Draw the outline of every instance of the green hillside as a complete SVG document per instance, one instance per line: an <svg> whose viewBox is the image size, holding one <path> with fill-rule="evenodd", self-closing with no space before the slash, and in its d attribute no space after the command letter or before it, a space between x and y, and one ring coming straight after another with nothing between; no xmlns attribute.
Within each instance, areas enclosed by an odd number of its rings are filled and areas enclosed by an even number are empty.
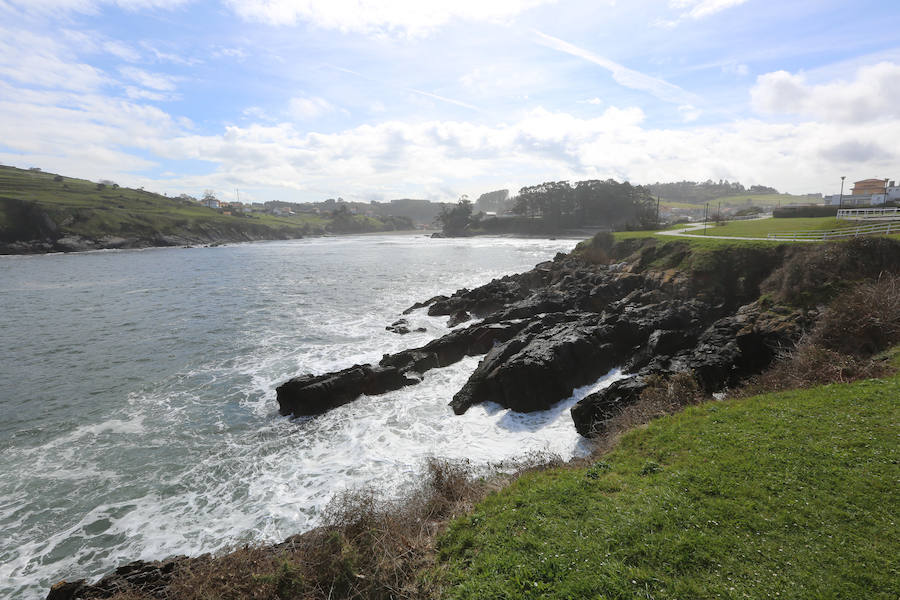
<svg viewBox="0 0 900 600"><path fill-rule="evenodd" d="M900 593L900 571L895 557L900 553L897 426L900 415L900 378L895 377L704 404L656 421L627 435L615 452L587 469L560 469L530 474L484 501L475 512L455 522L439 546L449 573L446 598L755 598L843 598L896 599Z"/></svg>
<svg viewBox="0 0 900 600"><path fill-rule="evenodd" d="M259 213L227 215L221 210L211 209L189 200L169 197L139 189L131 189L43 172L0 166L0 254L5 246L9 252L89 249L93 247L125 247L294 238L310 234L376 231L408 228L410 224L394 219L377 219L359 216L347 216L338 223L329 216L310 214L282 217Z"/></svg>

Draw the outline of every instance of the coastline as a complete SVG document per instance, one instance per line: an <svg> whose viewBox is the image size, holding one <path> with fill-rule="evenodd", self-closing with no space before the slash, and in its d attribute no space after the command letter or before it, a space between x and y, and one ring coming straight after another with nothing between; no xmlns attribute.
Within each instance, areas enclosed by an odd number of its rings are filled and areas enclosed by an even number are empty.
<svg viewBox="0 0 900 600"><path fill-rule="evenodd" d="M689 267L680 267L693 252L686 242L626 241L609 247L596 240L570 255L560 254L526 272L503 277L472 290L461 289L449 296L436 297L410 307L408 311L425 310L432 316L454 316L462 310L482 320L474 325L458 329L426 345L385 356L378 365L363 365L319 376L316 381L296 377L301 396L281 405L283 414L318 414L355 399L359 392L351 387L360 384L363 393L376 395L390 390L399 378L451 363L458 356L485 355L480 364L454 399L453 408L457 415L476 403L491 402L522 412L545 409L585 380L595 379L597 364L617 360L628 376L582 399L571 411L575 426L582 435L603 439L616 416L655 389L659 381L677 382L688 372L697 391L706 395L736 385L769 367L778 353L793 347L819 316L816 310L801 310L760 297L761 288L784 264L800 264L837 246L734 248L716 249ZM145 590L167 586L177 570L217 559L207 556L194 559L183 557L152 563L140 561L120 567L114 574L91 586L82 580L54 588L50 598L108 597L126 584ZM897 243L860 240L841 247L881 269L875 258L896 251ZM316 529L260 549L264 554L320 542L322 530ZM316 401L344 389L336 404L304 413L309 384L318 385ZM377 370L389 383L383 391L372 387L372 373ZM402 380L400 386L415 385L416 381ZM736 271L744 278L735 286Z"/></svg>

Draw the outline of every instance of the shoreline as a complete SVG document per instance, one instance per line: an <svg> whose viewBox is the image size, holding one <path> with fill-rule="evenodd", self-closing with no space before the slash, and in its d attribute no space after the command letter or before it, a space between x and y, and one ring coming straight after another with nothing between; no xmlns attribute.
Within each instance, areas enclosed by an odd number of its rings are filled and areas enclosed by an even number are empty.
<svg viewBox="0 0 900 600"><path fill-rule="evenodd" d="M449 365L465 356L485 355L451 405L458 415L477 403L492 402L517 412L533 412L555 404L611 360L623 366L625 377L582 399L570 410L575 426L582 436L603 439L616 431L609 428L623 410L636 405L662 383L684 385L706 395L732 387L766 370L776 357L776 351L794 347L819 317L818 311L804 311L760 297L764 282L781 267L802 263L831 249L831 245L749 249L732 246L711 251L716 260L706 260L700 272L685 266L667 274L668 263L683 264L690 247L686 243L626 240L608 248L589 247L539 264L529 271L496 279L473 290L464 289L411 306L407 311L426 310L433 316L454 316L464 311L482 320L418 347L385 356L378 365L358 365L342 371L297 377L278 387L278 401L283 415L316 415L357 399L359 393L377 395L421 381L421 374L430 369ZM155 563L139 561L124 566L97 583L72 582L71 597L129 583L129 574L139 575L138 585L167 586L172 572L201 558L178 557ZM272 552L291 544L317 543L318 528L281 543L260 546L259 551ZM873 264L883 249L864 240L852 243L853 251ZM740 286L728 284L736 272L747 276ZM604 250L604 261L593 261L592 254Z"/></svg>

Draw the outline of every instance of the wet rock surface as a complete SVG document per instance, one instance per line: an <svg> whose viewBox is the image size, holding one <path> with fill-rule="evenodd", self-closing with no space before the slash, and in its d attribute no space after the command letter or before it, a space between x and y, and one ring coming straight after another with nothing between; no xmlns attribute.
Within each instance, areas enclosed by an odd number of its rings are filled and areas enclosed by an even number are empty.
<svg viewBox="0 0 900 600"><path fill-rule="evenodd" d="M161 561L135 561L122 566L93 584L89 584L83 579L70 582L63 580L52 586L47 596L47 600L86 600L108 598L118 593L137 591L155 598L165 598L166 589L179 567L209 560L209 554L195 558L180 556Z"/></svg>
<svg viewBox="0 0 900 600"><path fill-rule="evenodd" d="M683 262L688 251L677 245L663 247L622 244L630 255L609 264L595 264L579 256L560 254L524 273L506 276L473 289L461 289L449 296L436 296L407 308L405 316L417 310L450 317L451 332L420 347L384 356L378 365L360 365L331 374L297 377L277 388L281 414L298 416L319 414L363 395L379 394L416 383L428 369L448 366L467 356L486 355L463 387L454 394L450 407L459 415L477 403L490 402L521 412L544 410L570 396L575 388L593 382L616 366L635 376L583 399L571 412L577 429L585 436L598 432L612 411L637 400L646 375L668 376L680 372L692 372L706 392L717 391L765 368L780 349L793 346L804 327L799 314L777 314L748 302L757 299L759 282L778 264L778 253L765 248L757 258L743 249L736 250L740 262L753 265L742 275L718 255L698 270L658 268L661 262ZM398 333L409 332L408 322L402 318L387 328ZM472 318L483 319L472 326L460 326Z"/></svg>

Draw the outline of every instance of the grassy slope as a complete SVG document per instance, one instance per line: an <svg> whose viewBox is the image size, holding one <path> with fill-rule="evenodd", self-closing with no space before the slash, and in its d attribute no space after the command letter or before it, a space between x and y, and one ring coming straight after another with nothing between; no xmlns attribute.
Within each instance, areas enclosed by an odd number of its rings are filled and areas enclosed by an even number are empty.
<svg viewBox="0 0 900 600"><path fill-rule="evenodd" d="M817 218L778 218L758 219L726 222L722 225L707 228L707 235L721 235L743 237L764 237L769 233L777 233L832 230L850 226L847 221L839 221L832 217L821 217ZM700 230L697 234L702 234L704 230Z"/></svg>
<svg viewBox="0 0 900 600"><path fill-rule="evenodd" d="M267 232L280 232L286 235L299 235L304 225L313 229L323 228L330 222L329 218L311 214L303 214L291 217L279 217L263 214L248 216L230 216L194 203L149 192L125 188L106 188L99 191L95 182L65 177L60 181L54 181L54 174L0 166L0 228L10 225L8 217L4 210L3 198L35 202L68 234L77 234L89 238L97 238L107 235L147 235L157 232L165 234L184 234L200 228L211 229L245 230L260 234ZM357 220L365 220L368 229L377 230L381 222L357 216Z"/></svg>
<svg viewBox="0 0 900 600"><path fill-rule="evenodd" d="M740 221L731 221L719 226L711 225L706 229L706 235L712 236L755 237L764 237L769 233L776 232L815 231L848 228L853 226L853 222L841 221L831 217L820 218L775 218ZM689 243L692 247L711 248L736 245L755 246L790 243L806 243L789 240L721 240L657 235L655 231L628 231L614 233L615 240L620 240L652 237L663 242L679 240ZM666 229L679 229L686 226L682 224L667 227ZM704 236L704 230L700 229L690 234ZM900 239L900 235L891 234L891 238Z"/></svg>
<svg viewBox="0 0 900 600"><path fill-rule="evenodd" d="M473 514L455 522L439 547L449 575L448 598L897 598L900 593L900 569L895 558L900 552L897 427L900 377L703 404L628 434L615 452L589 469L561 470L526 475L514 485L486 499Z"/></svg>
<svg viewBox="0 0 900 600"><path fill-rule="evenodd" d="M806 204L814 201L805 196L797 196L789 194L744 194L719 197L709 201L711 212L717 210L719 203L725 208L743 208L751 206L764 207L768 208L791 204ZM704 208L707 202L689 203L666 200L664 196L660 201L663 206L675 208Z"/></svg>

